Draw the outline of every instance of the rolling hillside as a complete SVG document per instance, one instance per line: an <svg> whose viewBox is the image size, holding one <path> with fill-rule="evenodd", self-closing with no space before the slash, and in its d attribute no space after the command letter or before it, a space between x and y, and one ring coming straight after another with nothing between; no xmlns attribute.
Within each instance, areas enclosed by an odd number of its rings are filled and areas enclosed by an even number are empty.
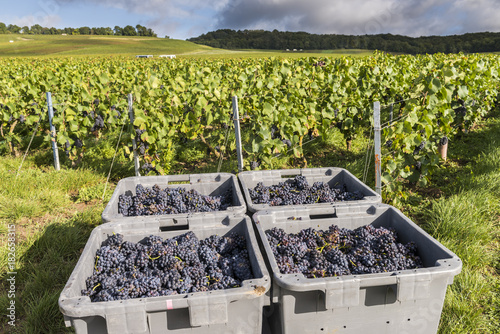
<svg viewBox="0 0 500 334"><path fill-rule="evenodd" d="M163 54L174 54L178 56L215 57L259 57L280 56L293 57L314 56L321 57L330 56L335 57L349 55L357 57L370 55L373 51L365 50L308 50L304 52L286 52L282 50L231 50L219 49L187 41L150 37L143 37L84 35L46 35L0 34L0 57L31 57L88 56L127 55L149 54L156 56Z"/></svg>
<svg viewBox="0 0 500 334"><path fill-rule="evenodd" d="M126 55L149 54L155 55L166 54L210 54L222 52L227 53L225 50L220 50L186 41L149 37L99 36L81 35L69 36L57 35L34 35L11 34L7 35L0 35L0 57L31 56L58 56L99 55Z"/></svg>

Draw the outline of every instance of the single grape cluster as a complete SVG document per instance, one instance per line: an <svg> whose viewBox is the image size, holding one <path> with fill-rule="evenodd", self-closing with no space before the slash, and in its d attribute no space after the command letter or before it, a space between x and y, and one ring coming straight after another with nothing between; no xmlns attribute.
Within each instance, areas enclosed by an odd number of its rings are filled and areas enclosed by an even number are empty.
<svg viewBox="0 0 500 334"><path fill-rule="evenodd" d="M310 228L301 230L298 234L287 233L282 229L275 227L266 231L266 236L281 274L300 273L309 278L329 277L356 274L381 273L401 270L421 268L423 264L417 253L417 246L413 241L405 244L399 242L396 230L368 225L362 226L352 230L332 225L326 231Z"/></svg>
<svg viewBox="0 0 500 334"><path fill-rule="evenodd" d="M142 138L142 134L146 132L146 130L136 129L135 130L136 134L135 139L138 146L139 151L140 155L145 155L148 150L149 150L149 146L148 142L143 140Z"/></svg>
<svg viewBox="0 0 500 334"><path fill-rule="evenodd" d="M413 155L417 155L424 149L426 142L425 140L423 141L419 144L419 146L414 149Z"/></svg>
<svg viewBox="0 0 500 334"><path fill-rule="evenodd" d="M141 166L141 170L143 171L146 176L147 174L148 176L149 172L153 172L157 175L160 175L160 172L150 163L146 163Z"/></svg>
<svg viewBox="0 0 500 334"><path fill-rule="evenodd" d="M91 129L91 132L99 131L105 127L104 121L101 115L97 115L94 120L94 123Z"/></svg>
<svg viewBox="0 0 500 334"><path fill-rule="evenodd" d="M86 288L81 291L83 296L89 296L92 302L120 300L173 295L233 288L241 286L243 281L254 278L245 237L235 232L230 232L225 236L213 235L200 241L193 232L188 232L165 240L159 236L152 235L137 243L126 241L121 234L114 234L108 237L96 252L93 274L86 279Z"/></svg>
<svg viewBox="0 0 500 334"><path fill-rule="evenodd" d="M280 182L278 185L264 186L262 182L258 183L255 188L248 188L252 202L256 204L267 204L272 206L287 205L295 205L321 203L331 203L341 201L359 200L365 197L360 191L348 192L345 184L337 188L331 188L327 183L321 182L315 182L311 187L304 176L298 175L284 182Z"/></svg>
<svg viewBox="0 0 500 334"><path fill-rule="evenodd" d="M120 194L118 204L118 213L128 216L140 216L205 212L223 211L232 205L232 189L230 188L223 194L219 196L202 195L193 189L189 190L181 187L161 189L157 184L152 187L148 187L138 184L136 187L136 195L132 195Z"/></svg>

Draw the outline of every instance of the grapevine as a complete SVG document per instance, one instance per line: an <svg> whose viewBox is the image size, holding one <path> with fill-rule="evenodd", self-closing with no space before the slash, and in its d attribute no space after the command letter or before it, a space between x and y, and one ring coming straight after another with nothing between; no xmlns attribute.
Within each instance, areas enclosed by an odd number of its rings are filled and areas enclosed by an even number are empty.
<svg viewBox="0 0 500 334"><path fill-rule="evenodd" d="M306 57L297 59L266 58L260 59L175 59L167 63L154 59L146 63L123 57L73 59L69 58L45 59L30 58L1 60L0 93L0 140L5 143L12 154L33 130L41 115L40 126L49 140L46 92L50 89L56 111L53 122L57 130L57 142L72 159L83 154L92 140L109 133L116 133L128 121L128 93L133 95L134 125L119 147L125 156L131 157L130 147L132 139L137 140L142 162L153 172L164 173L170 156L165 148L173 143L200 140L215 157L230 157L235 144L226 145L226 137L231 124L232 96L239 96L242 132L250 141L243 146L247 168L269 169L273 167L275 155L287 153L304 160L303 143L318 137L325 138L333 126L337 126L348 144L359 133L368 133L372 125L373 101L395 106L394 111L405 118L384 128L383 141L394 154L385 155L381 162L384 169L383 180L389 192L395 189L391 185L401 179L424 182L439 165L438 141L445 136L451 140L456 134L467 131L499 103L499 63L497 55L390 55L375 51L371 56L357 59L349 57L319 59ZM417 157L421 165L417 173L414 169ZM414 155L412 154L424 141L426 145Z"/></svg>

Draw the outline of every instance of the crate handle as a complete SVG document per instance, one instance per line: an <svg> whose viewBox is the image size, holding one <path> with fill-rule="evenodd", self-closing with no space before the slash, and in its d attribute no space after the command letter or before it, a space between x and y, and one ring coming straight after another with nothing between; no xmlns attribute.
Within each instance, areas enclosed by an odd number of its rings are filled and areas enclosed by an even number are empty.
<svg viewBox="0 0 500 334"><path fill-rule="evenodd" d="M172 181L168 181L168 185L175 185L173 186L177 185L186 184L190 184L192 183L188 180L180 180L174 181L176 180L170 180Z"/></svg>
<svg viewBox="0 0 500 334"><path fill-rule="evenodd" d="M419 268L408 273L403 273L399 272L390 276L366 278L361 279L357 277L348 279L343 279L338 276L338 280L327 282L325 289L325 308L329 309L358 306L360 302L360 288L373 287L377 286L397 284L397 300L401 302L428 299L430 295L430 288L432 277L430 271L423 268Z"/></svg>
<svg viewBox="0 0 500 334"><path fill-rule="evenodd" d="M344 279L337 282L333 282L327 285L325 292L325 308L330 310L331 309L346 307L358 306L360 297L360 279L352 279L348 280Z"/></svg>
<svg viewBox="0 0 500 334"><path fill-rule="evenodd" d="M183 230L188 230L189 228L189 222L188 218L172 218L168 219L162 219L158 220L159 227L159 231L162 232L172 231Z"/></svg>
<svg viewBox="0 0 500 334"><path fill-rule="evenodd" d="M168 185L185 184L190 184L191 182L191 176L188 174L182 174L178 175L174 175L168 176L167 183Z"/></svg>
<svg viewBox="0 0 500 334"><path fill-rule="evenodd" d="M209 296L204 296L200 298L188 298L190 322L191 326L203 326L220 324L224 324L228 323L227 297L223 296L221 297Z"/></svg>
<svg viewBox="0 0 500 334"><path fill-rule="evenodd" d="M432 277L431 273L427 269L421 268L409 274L398 275L397 284L397 300L402 302L405 301L425 299L429 298L430 294L430 288Z"/></svg>
<svg viewBox="0 0 500 334"><path fill-rule="evenodd" d="M309 219L311 220L324 219L338 218L336 212L332 212L334 213L330 213L309 215Z"/></svg>
<svg viewBox="0 0 500 334"><path fill-rule="evenodd" d="M107 314L105 315L107 330L108 333L124 333L128 332L135 333L143 333L148 330L147 319L147 312L137 312L137 310L127 310L128 312L119 313L113 314Z"/></svg>

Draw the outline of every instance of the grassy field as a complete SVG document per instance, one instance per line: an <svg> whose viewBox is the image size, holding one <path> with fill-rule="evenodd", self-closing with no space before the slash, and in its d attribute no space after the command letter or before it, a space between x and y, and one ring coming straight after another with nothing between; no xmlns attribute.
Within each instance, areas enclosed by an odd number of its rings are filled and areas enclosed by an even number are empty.
<svg viewBox="0 0 500 334"><path fill-rule="evenodd" d="M22 158L0 157L0 207L0 288L0 306L4 311L8 306L6 273L7 269L7 253L6 249L8 225L15 224L17 265L16 286L16 303L17 327L11 328L7 323L7 318L3 315L0 322L0 332L19 333L64 333L72 331L64 327L63 318L57 306L58 297L76 263L92 229L100 224L100 215L113 190L115 184L121 178L133 175L133 164L121 157L117 161L103 202L102 198L113 152L114 143L112 135L109 140L102 139L93 151L89 151L79 168L72 168L69 161L62 159L63 170L53 171L51 151L35 147L41 144L41 137L34 140L35 148L28 156L18 176L16 176ZM439 330L439 334L460 333L500 333L500 256L499 247L500 225L500 121L498 113L477 126L476 130L450 143L449 158L427 188L418 188L407 184L406 190L410 197L399 208L463 260L463 270L448 289ZM355 139L351 150L347 151L340 133L333 131L327 140L315 140L305 147L309 167L334 166L346 168L358 177L362 178L367 140L362 135ZM177 147L177 154L171 173L215 172L219 161L204 155L205 149L199 142L194 141L182 147ZM298 165L292 156L282 155L276 161L276 168L290 168ZM232 160L223 162L221 170L227 172L235 169L236 162ZM373 177L366 182L373 186Z"/></svg>
<svg viewBox="0 0 500 334"><path fill-rule="evenodd" d="M26 57L35 56L39 57L79 56L114 55L129 55L148 54L156 56L163 54L174 54L178 56L197 57L259 57L280 56L293 57L316 56L340 56L344 55L363 56L371 54L369 50L329 50L297 52L287 52L280 50L238 50L238 51L218 49L186 41L160 38L146 37L104 36L72 35L65 36L59 35L32 35L14 34L0 35L0 57Z"/></svg>

